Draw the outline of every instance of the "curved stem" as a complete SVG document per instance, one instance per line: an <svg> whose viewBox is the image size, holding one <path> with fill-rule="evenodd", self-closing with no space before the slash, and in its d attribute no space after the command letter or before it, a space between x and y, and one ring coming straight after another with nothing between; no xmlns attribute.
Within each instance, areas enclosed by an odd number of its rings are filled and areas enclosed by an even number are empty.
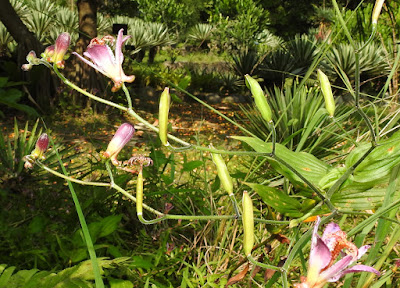
<svg viewBox="0 0 400 288"><path fill-rule="evenodd" d="M285 166L289 169L308 185L317 195L328 207L331 211L336 211L336 209L332 204L329 199L324 196L320 190L307 179L300 173L295 169L288 163L274 154L271 154L270 157L274 159L281 164Z"/></svg>
<svg viewBox="0 0 400 288"><path fill-rule="evenodd" d="M57 75L65 84L69 86L73 89L90 98L94 100L102 103L116 108L123 111L127 111L129 109L125 107L110 101L104 99L94 95L82 89L71 82L62 74L59 71L56 65L53 65L53 69L54 71Z"/></svg>
<svg viewBox="0 0 400 288"><path fill-rule="evenodd" d="M122 88L125 94L127 100L128 106L128 110L132 110L132 102L129 91L126 86L124 82L123 81Z"/></svg>
<svg viewBox="0 0 400 288"><path fill-rule="evenodd" d="M254 265L267 269L269 269L277 271L281 271L281 268L276 266L270 265L256 261L252 256L250 253L248 256L247 254L247 259Z"/></svg>

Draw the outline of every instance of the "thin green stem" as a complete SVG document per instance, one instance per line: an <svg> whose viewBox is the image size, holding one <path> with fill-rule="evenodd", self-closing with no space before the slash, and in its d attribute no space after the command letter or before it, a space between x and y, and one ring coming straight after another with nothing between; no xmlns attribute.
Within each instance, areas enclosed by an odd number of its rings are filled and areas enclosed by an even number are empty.
<svg viewBox="0 0 400 288"><path fill-rule="evenodd" d="M281 268L276 266L270 265L256 261L252 256L251 254L249 255L247 255L247 259L254 265L267 269L269 269L277 271L281 271Z"/></svg>
<svg viewBox="0 0 400 288"><path fill-rule="evenodd" d="M272 134L271 133L272 137L272 152L270 152L274 155L275 155L276 141L277 136L276 135L276 131L274 123L272 121L267 124L270 126L270 127Z"/></svg>
<svg viewBox="0 0 400 288"><path fill-rule="evenodd" d="M271 153L270 157L274 159L281 164L285 166L289 169L308 185L312 191L314 191L321 200L325 202L325 203L331 211L336 211L336 209L332 204L329 199L324 196L320 190L307 179L300 173L295 169L288 163L282 159L275 155L272 155Z"/></svg>
<svg viewBox="0 0 400 288"><path fill-rule="evenodd" d="M73 89L90 98L94 100L102 103L116 108L123 111L127 111L129 109L125 107L115 103L96 96L82 89L71 82L62 74L59 71L56 65L53 65L53 69L54 71L57 75L65 84L69 86Z"/></svg>
<svg viewBox="0 0 400 288"><path fill-rule="evenodd" d="M332 3L335 10L337 14L337 17L340 23L342 28L343 28L344 32L350 43L353 48L356 49L355 43L347 27L346 23L343 18L341 12L337 3L336 0L332 0Z"/></svg>
<svg viewBox="0 0 400 288"><path fill-rule="evenodd" d="M61 158L56 148L55 152L59 163L63 173L65 177L61 177L66 179L75 207L82 230L84 239L85 240L91 262L95 281L96 288L104 288L104 284L101 275L99 264L97 260L95 249L93 244L87 224L81 207L73 186L67 171L64 166ZM50 141L54 147L53 141L50 136ZM45 167L44 165L41 166Z"/></svg>
<svg viewBox="0 0 400 288"><path fill-rule="evenodd" d="M132 102L131 98L130 93L125 84L123 82L122 86L122 90L124 91L127 101L128 105L128 110L132 110Z"/></svg>
<svg viewBox="0 0 400 288"><path fill-rule="evenodd" d="M340 186L347 180L351 173L355 172L354 171L365 159L376 147L377 146L371 146L362 156L359 160L348 169L346 171L330 188L327 192L326 194L328 199L331 199L332 195L339 190Z"/></svg>
<svg viewBox="0 0 400 288"><path fill-rule="evenodd" d="M95 182L85 181L77 179L71 177L58 172L46 166L38 160L36 160L36 164L43 169L56 176L64 179L68 181L74 182L78 184L92 186L97 186L110 187L110 185L109 183L99 182Z"/></svg>

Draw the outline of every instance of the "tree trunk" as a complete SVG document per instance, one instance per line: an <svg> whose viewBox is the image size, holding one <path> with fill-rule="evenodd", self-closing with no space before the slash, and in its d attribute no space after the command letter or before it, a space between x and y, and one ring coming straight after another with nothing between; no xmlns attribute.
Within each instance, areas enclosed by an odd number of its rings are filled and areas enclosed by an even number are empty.
<svg viewBox="0 0 400 288"><path fill-rule="evenodd" d="M98 2L95 0L78 0L77 2L79 21L79 37L74 50L81 55L85 51L91 40L97 36L97 12ZM103 79L99 77L94 69L80 60L76 58L73 61L75 74L74 76L76 84L82 88L90 92L95 94L98 92L104 91ZM85 104L90 105L90 101L89 97L85 102L82 95L75 95L73 97L73 104Z"/></svg>
<svg viewBox="0 0 400 288"><path fill-rule="evenodd" d="M34 50L38 56L44 51L44 47L32 32L31 33L21 20L8 0L0 0L0 20L14 39L18 44L17 57L17 65L18 67L27 62L26 57L30 50ZM52 101L51 95L55 91L52 88L51 74L49 69L41 69L41 75L37 81L32 94L34 97L36 102L39 104L43 111L50 111L49 108ZM28 73L21 70L22 79L29 80L30 77Z"/></svg>

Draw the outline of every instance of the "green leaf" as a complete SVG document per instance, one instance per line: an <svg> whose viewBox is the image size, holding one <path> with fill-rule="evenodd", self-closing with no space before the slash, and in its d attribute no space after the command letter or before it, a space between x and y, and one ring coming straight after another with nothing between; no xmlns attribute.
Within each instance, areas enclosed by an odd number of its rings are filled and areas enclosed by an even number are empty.
<svg viewBox="0 0 400 288"><path fill-rule="evenodd" d="M301 211L302 205L295 199L282 192L281 190L271 187L259 184L253 183L244 183L253 189L261 198L265 203L273 208L277 211L288 216L293 217L299 217L304 214L299 211Z"/></svg>
<svg viewBox="0 0 400 288"><path fill-rule="evenodd" d="M8 282L11 277L11 276L16 268L15 266L11 266L7 268L3 271L3 272L0 277L0 288L8 288Z"/></svg>
<svg viewBox="0 0 400 288"><path fill-rule="evenodd" d="M192 160L194 161L190 161L183 164L183 169L181 170L188 172L192 171L197 168L202 166L204 163L203 161L199 160Z"/></svg>
<svg viewBox="0 0 400 288"><path fill-rule="evenodd" d="M311 154L304 152L294 152L279 143L276 143L276 155L283 160L310 182L317 186L321 178L326 175L331 167ZM278 172L286 177L295 185L301 188L306 188L305 184L292 170L278 162L272 158L267 156L267 159L273 168ZM257 138L240 136L232 136L232 138L245 142L252 147L255 151L268 154L272 152L272 143L267 143Z"/></svg>
<svg viewBox="0 0 400 288"><path fill-rule="evenodd" d="M109 279L110 288L133 288L134 286L132 282L126 280L118 279Z"/></svg>
<svg viewBox="0 0 400 288"><path fill-rule="evenodd" d="M0 77L0 88L2 87L6 87L5 86L8 81L8 77Z"/></svg>

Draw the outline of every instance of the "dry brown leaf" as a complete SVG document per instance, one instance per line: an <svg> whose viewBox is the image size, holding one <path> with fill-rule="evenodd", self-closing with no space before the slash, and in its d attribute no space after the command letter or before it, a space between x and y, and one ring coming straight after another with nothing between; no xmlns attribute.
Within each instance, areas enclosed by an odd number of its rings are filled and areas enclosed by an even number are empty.
<svg viewBox="0 0 400 288"><path fill-rule="evenodd" d="M234 284L240 281L244 278L247 273L249 269L249 264L247 264L243 270L234 276L230 278L225 286L225 287L229 287L229 286Z"/></svg>

